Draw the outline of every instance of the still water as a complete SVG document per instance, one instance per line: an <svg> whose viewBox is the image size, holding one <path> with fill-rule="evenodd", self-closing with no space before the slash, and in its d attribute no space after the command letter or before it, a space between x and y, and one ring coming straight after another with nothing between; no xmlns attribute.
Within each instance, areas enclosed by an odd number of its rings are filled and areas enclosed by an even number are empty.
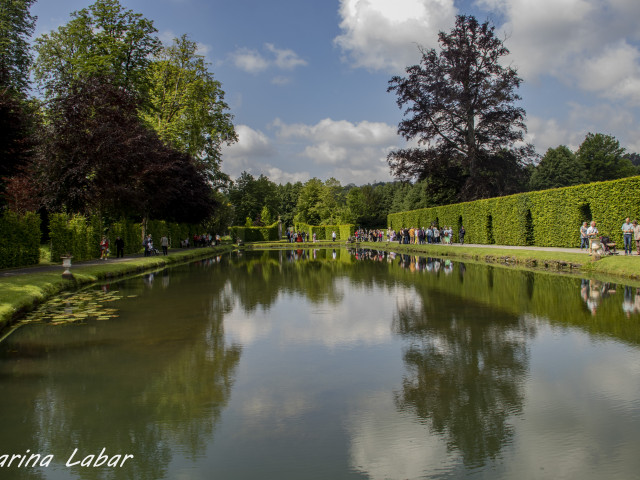
<svg viewBox="0 0 640 480"><path fill-rule="evenodd" d="M52 304L0 344L0 478L5 479L433 479L466 478L489 479L632 479L640 473L640 290L592 280L383 253L340 250L301 250L235 253L82 292Z"/></svg>

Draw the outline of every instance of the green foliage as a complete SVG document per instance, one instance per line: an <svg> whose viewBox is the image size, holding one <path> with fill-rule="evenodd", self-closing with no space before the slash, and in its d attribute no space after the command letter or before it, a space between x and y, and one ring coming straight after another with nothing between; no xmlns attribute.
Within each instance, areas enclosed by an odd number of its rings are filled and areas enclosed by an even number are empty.
<svg viewBox="0 0 640 480"><path fill-rule="evenodd" d="M461 224L466 229L465 242L479 244L526 245L566 247L575 247L579 245L579 228L583 221L596 220L600 235L607 235L618 244L622 243L621 225L626 217L640 219L640 176L623 179L527 193L431 208L395 213L388 215L388 227L394 229L427 226L432 223L453 226L455 241Z"/></svg>
<svg viewBox="0 0 640 480"><path fill-rule="evenodd" d="M584 166L588 182L604 181L631 176L636 174L636 170L629 159L624 157L625 150L613 136L598 133L596 134L589 133L579 148L576 154L578 159Z"/></svg>
<svg viewBox="0 0 640 480"><path fill-rule="evenodd" d="M74 261L78 261L87 260L99 257L99 247L101 238L104 232L103 225L101 219L95 215L88 218L77 214L72 216L62 213L50 214L51 261L58 262L61 256L69 254L73 256Z"/></svg>
<svg viewBox="0 0 640 480"><path fill-rule="evenodd" d="M309 234L309 238L312 239L314 232L316 235L316 240L332 240L332 234L335 230L336 236L336 240L346 240L355 234L355 225L351 224L339 225L323 225L317 226L304 223L296 223L294 229L298 232L306 232Z"/></svg>
<svg viewBox="0 0 640 480"><path fill-rule="evenodd" d="M112 245L118 236L124 241L124 254L135 254L141 252L142 230L142 225L122 217L122 219L112 224L109 229L109 238ZM115 252L115 246L111 249Z"/></svg>
<svg viewBox="0 0 640 480"><path fill-rule="evenodd" d="M11 211L5 210L0 218L0 268L8 268L38 264L40 256L40 220L39 216L31 212L21 215Z"/></svg>
<svg viewBox="0 0 640 480"><path fill-rule="evenodd" d="M277 222L269 226L259 227L244 227L236 226L230 227L230 234L234 243L241 239L245 243L250 242L258 242L275 241L279 240L278 233L278 224Z"/></svg>
<svg viewBox="0 0 640 480"><path fill-rule="evenodd" d="M3 0L0 5L0 90L8 89L14 92L25 92L29 84L29 71L32 59L29 47L29 38L34 33L36 19L28 12L35 0Z"/></svg>
<svg viewBox="0 0 640 480"><path fill-rule="evenodd" d="M277 207L278 202L276 184L268 179L265 175L260 175L257 179L247 172L243 172L238 178L230 187L228 192L229 202L234 206L233 225L242 225L249 226L253 225L253 221L259 219L264 206L271 212L275 212ZM247 224L247 216L250 220Z"/></svg>
<svg viewBox="0 0 640 480"><path fill-rule="evenodd" d="M197 159L207 171L210 179L215 182L226 176L220 170L222 144L238 141L232 122L233 116L226 111L230 108L224 101L224 92L221 85L208 70L204 57L197 54L197 44L184 35L179 38L175 38L171 46L163 47L150 67L149 74L151 81L149 97L153 109L143 114L144 120L156 130L161 138L175 148L188 154Z"/></svg>
<svg viewBox="0 0 640 480"><path fill-rule="evenodd" d="M583 163L579 161L574 153L565 146L562 145L554 149L549 148L537 167L536 166L530 180L530 188L533 190L538 190L563 187L585 183L587 177Z"/></svg>
<svg viewBox="0 0 640 480"><path fill-rule="evenodd" d="M63 91L78 78L109 76L117 86L132 90L140 94L146 94L148 87L148 67L151 61L151 56L157 52L161 44L158 38L154 35L157 31L151 21L132 11L124 9L118 0L97 0L91 6L71 14L72 18L67 24L60 26L57 30L43 35L36 39L35 46L37 57L35 64L35 80L45 88L47 96Z"/></svg>
<svg viewBox="0 0 640 480"><path fill-rule="evenodd" d="M89 260L100 257L99 246L102 236L106 235L110 243L110 249L115 255L115 240L118 235L124 240L125 254L135 254L140 252L142 248L142 225L123 218L109 225L105 225L99 216L86 217L79 215L70 216L62 213L50 214L51 262L58 262L61 256L71 254L75 261ZM191 237L199 231L199 227L193 224L177 223L155 220L148 220L145 233L150 233L157 246L161 237L166 234L174 248L180 246L180 241Z"/></svg>

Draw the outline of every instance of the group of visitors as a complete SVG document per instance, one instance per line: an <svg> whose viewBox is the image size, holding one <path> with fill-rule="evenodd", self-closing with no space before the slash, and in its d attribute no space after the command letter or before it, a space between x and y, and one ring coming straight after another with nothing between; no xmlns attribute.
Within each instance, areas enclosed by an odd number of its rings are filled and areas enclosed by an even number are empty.
<svg viewBox="0 0 640 480"><path fill-rule="evenodd" d="M384 241L385 234L383 230L378 229L374 229L368 230L369 229L358 228L354 233L355 240L358 241L380 242Z"/></svg>
<svg viewBox="0 0 640 480"><path fill-rule="evenodd" d="M623 234L624 251L626 255L632 255L633 245L635 243L637 255L640 255L640 226L637 220L630 221L630 217L627 217L624 222L621 229ZM582 250L587 248L589 253L593 253L593 245L594 241L599 240L602 242L605 237L600 235L595 221L591 221L590 224L585 221L580 228L580 237L581 241L580 248Z"/></svg>
<svg viewBox="0 0 640 480"><path fill-rule="evenodd" d="M583 279L581 283L581 296L591 314L596 316L597 309L602 301L608 297L614 299L618 286L612 283L604 282L594 279ZM624 294L622 302L622 310L627 318L634 314L640 314L640 288L635 289L630 286L624 286Z"/></svg>
<svg viewBox="0 0 640 480"><path fill-rule="evenodd" d="M451 244L454 240L453 228L449 226L445 226L440 228L435 225L432 225L427 228L402 228L399 232L391 231L390 236L391 242L397 239L400 244ZM458 233L459 242L464 245L464 236L466 232L463 225L461 226Z"/></svg>
<svg viewBox="0 0 640 480"><path fill-rule="evenodd" d="M100 243L100 260L107 260L110 252L110 245L109 240L107 236L103 236ZM117 236L115 241L116 253L116 258L124 258L124 243L123 239L119 236Z"/></svg>

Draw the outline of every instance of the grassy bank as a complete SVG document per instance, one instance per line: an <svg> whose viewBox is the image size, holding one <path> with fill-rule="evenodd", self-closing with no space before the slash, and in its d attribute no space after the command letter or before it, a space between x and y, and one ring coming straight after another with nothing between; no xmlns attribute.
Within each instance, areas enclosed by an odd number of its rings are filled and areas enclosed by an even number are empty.
<svg viewBox="0 0 640 480"><path fill-rule="evenodd" d="M365 248L372 248L382 250L392 250L396 252L409 254L456 258L463 260L508 266L552 271L591 274L633 281L634 284L640 281L640 256L632 256L616 255L604 257L594 262L588 254L569 251L552 251L542 250L482 247L476 246L443 245L439 244L411 245L383 242L359 242L358 246ZM278 242L248 244L245 248L250 249L275 248L319 248L344 247L346 243L342 242L321 241L323 242L295 244Z"/></svg>
<svg viewBox="0 0 640 480"><path fill-rule="evenodd" d="M123 262L106 262L98 264L76 265L72 267L73 279L67 281L61 277L63 267L57 267L49 271L28 273L3 277L0 278L0 331L10 326L15 318L30 310L40 303L64 291L71 290L103 280L117 278L153 270L229 251L233 249L230 244L217 247L193 249L182 251L176 251L167 256L143 257L133 257Z"/></svg>

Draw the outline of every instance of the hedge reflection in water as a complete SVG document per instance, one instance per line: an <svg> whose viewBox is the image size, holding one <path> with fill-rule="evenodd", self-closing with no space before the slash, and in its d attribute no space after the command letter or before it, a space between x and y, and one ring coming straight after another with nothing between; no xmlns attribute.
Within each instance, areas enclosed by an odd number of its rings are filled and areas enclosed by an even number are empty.
<svg viewBox="0 0 640 480"><path fill-rule="evenodd" d="M88 455L108 445L109 451L134 454L137 461L119 472L80 469L75 472L82 478L163 478L176 444L190 459L203 456L229 399L243 347L225 341L224 315L237 306L247 314L271 308L282 294L291 293L305 297L310 303L341 304L345 295L335 278L343 277L356 286L389 288L401 284L416 292L415 298L388 298L398 305L390 322L393 333L406 339L403 355L405 373L401 387L395 393L396 409L409 413L445 440L451 450L459 452L467 466L478 466L497 456L512 436L511 418L521 413L524 400L524 386L529 366L528 338L535 335L535 322L524 321L528 314L634 345L639 344L638 312L629 306L640 299L638 291L595 281L389 253L340 249L249 252L206 260L194 265L146 276L144 282L132 279L114 287L138 296L132 301L113 302L123 313L119 319L62 328L39 325L17 331L0 348L2 388L13 393L0 398L4 435L0 437L0 452L42 451L64 460L77 445ZM34 478L34 472L15 471L16 477ZM27 386L25 379L37 378L36 387ZM166 299L169 286L172 301Z"/></svg>

